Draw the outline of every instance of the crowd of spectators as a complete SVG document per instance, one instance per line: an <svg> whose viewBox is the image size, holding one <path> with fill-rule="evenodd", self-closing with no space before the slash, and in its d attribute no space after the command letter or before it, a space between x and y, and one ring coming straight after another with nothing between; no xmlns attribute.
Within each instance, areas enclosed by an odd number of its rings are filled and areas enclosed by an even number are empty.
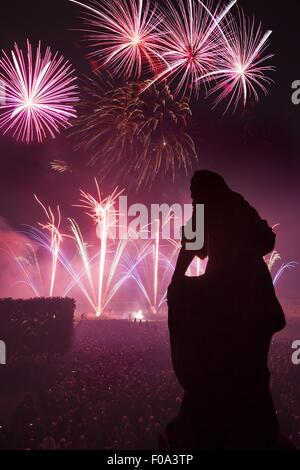
<svg viewBox="0 0 300 470"><path fill-rule="evenodd" d="M9 347L10 356L14 355L15 359L32 354L54 352L65 352L69 347L73 329L73 321L75 306L75 300L68 298L50 298L16 299L9 298L0 300L0 326L1 340L6 342Z"/></svg>
<svg viewBox="0 0 300 470"><path fill-rule="evenodd" d="M165 323L147 323L120 321L96 321L84 320L77 325L74 336L73 347L66 356L56 356L54 360L59 362L50 364L51 375L45 374L44 378L37 386L35 393L25 397L15 410L8 426L2 425L0 437L0 448L33 449L157 449L158 436L168 420L176 414L181 398L181 390L173 373L169 355L168 331Z"/></svg>
<svg viewBox="0 0 300 470"><path fill-rule="evenodd" d="M174 375L170 359L168 330L166 322L135 322L112 320L83 320L76 326L72 347L66 355L54 355L47 363L43 374L39 371L33 388L16 407L8 420L1 422L1 403L0 407L0 449L37 449L41 450L58 449L109 449L122 450L157 449L159 435L168 421L177 414L181 401L182 391ZM291 338L295 340L295 333L279 334L274 340L270 355L270 365L272 373L272 387L275 403L283 433L300 448L300 403L299 399L300 371L291 363Z"/></svg>

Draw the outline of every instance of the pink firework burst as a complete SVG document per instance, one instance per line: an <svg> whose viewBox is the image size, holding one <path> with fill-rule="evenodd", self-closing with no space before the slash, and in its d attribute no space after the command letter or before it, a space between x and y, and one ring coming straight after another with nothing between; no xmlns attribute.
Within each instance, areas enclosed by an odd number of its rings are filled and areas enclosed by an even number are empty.
<svg viewBox="0 0 300 470"><path fill-rule="evenodd" d="M171 81L176 82L175 93L190 94L194 92L196 96L199 94L200 83L197 81L200 77L205 75L215 68L222 50L224 41L224 35L220 25L223 19L227 14L236 2L236 0L231 1L225 8L218 7L213 8L212 2L208 2L206 6L201 0L178 0L176 3L170 0L166 0L166 5L164 9L165 17L162 26L162 39L160 42L160 54L167 64L163 71L154 78L154 81L166 77Z"/></svg>
<svg viewBox="0 0 300 470"><path fill-rule="evenodd" d="M273 80L265 74L275 69L275 67L263 64L274 55L266 52L268 41L272 31L263 32L261 24L255 26L255 20L246 17L242 11L239 11L238 20L229 15L224 26L224 32L226 39L224 46L224 50L216 69L201 76L199 80L209 80L215 83L209 91L209 95L216 94L218 95L215 100L215 106L225 100L227 104L225 112L232 106L235 111L240 102L245 107L249 99L253 98L258 102L260 90L266 95L268 92L267 87Z"/></svg>
<svg viewBox="0 0 300 470"><path fill-rule="evenodd" d="M15 44L14 49L11 53L11 59L4 51L0 63L0 78L5 90L5 101L0 107L0 127L5 134L11 132L17 139L28 143L36 140L41 143L49 134L54 138L61 128L67 127L71 118L76 117L76 113L73 105L78 99L75 82L74 71L70 63L57 53L53 56L49 46L42 57L41 44L39 42L35 56L33 53L31 44L27 40L27 55Z"/></svg>
<svg viewBox="0 0 300 470"><path fill-rule="evenodd" d="M157 44L159 37L159 33L156 29L162 20L162 15L158 14L156 6L150 7L150 0L90 0L85 4L75 0L70 0L71 2L79 5L84 9L85 15L84 19L87 26L86 32L88 41L92 49L90 57L96 59L100 65L108 69L115 75L124 75L126 78L133 77L139 78L142 74L143 64L147 64L152 70L155 69L157 62L162 60L157 48Z"/></svg>

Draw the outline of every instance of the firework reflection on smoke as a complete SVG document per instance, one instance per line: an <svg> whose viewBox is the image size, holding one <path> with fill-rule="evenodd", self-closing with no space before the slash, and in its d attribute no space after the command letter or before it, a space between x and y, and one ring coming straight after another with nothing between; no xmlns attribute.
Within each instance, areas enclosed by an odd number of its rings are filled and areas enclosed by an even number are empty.
<svg viewBox="0 0 300 470"><path fill-rule="evenodd" d="M57 53L53 56L49 47L42 56L41 43L39 43L35 56L31 45L27 40L27 51L25 55L16 43L10 57L4 52L0 62L0 78L5 88L5 103L0 106L0 127L5 134L11 132L17 139L28 143L36 140L41 143L49 133L54 138L61 128L65 128L69 126L71 118L76 116L74 105L78 100L73 70L69 62Z"/></svg>

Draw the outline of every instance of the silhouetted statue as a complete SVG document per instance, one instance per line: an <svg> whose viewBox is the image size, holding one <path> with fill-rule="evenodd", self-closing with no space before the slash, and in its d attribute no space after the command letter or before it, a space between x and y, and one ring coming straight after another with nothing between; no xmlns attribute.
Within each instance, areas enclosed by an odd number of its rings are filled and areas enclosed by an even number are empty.
<svg viewBox="0 0 300 470"><path fill-rule="evenodd" d="M265 220L261 219L256 210L248 204L242 196L229 188L221 176L209 171L197 171L191 181L191 192L194 206L198 203L204 204L204 246L199 252L187 251L184 237L171 285L168 290L169 324L173 364L176 375L184 390L183 402L178 417L168 425L166 431L171 449L269 449L276 448L279 430L269 386L270 377L267 362L271 336L285 326L284 314L275 294L271 276L263 257L273 250L276 236ZM197 277L186 277L186 270L195 256L208 259L205 275Z"/></svg>

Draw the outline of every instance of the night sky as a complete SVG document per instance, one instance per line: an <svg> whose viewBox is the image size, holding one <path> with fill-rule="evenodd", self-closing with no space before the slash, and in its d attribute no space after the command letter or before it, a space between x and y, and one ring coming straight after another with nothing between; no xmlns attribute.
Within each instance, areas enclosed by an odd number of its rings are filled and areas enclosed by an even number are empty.
<svg viewBox="0 0 300 470"><path fill-rule="evenodd" d="M258 104L249 106L245 112L234 115L230 112L223 116L223 108L211 109L211 101L200 100L192 102L193 119L191 131L196 143L199 162L194 169L205 168L221 173L232 188L242 193L271 224L280 223L277 233L277 248L284 261L294 260L300 262L300 232L299 209L300 187L299 181L300 171L299 144L300 108L291 103L291 83L300 78L298 47L300 43L299 17L300 9L298 0L280 2L255 0L247 1L240 0L239 5L249 14L255 14L256 20L261 20L264 29L273 29L269 50L275 54L272 62L278 70L271 75L276 83L271 86L267 97L262 96ZM17 143L10 137L0 137L0 215L15 231L24 223L33 224L40 216L40 210L32 199L35 192L44 201L61 205L63 213L72 216L75 209L70 207L78 198L78 187L93 191L93 169L76 170L71 174L57 174L49 170L49 161L56 159L72 161L81 169L84 155L74 154L72 142L66 131L55 140L49 139L42 145L29 145ZM43 43L60 52L73 63L78 75L89 73L90 68L85 56L85 49L80 40L80 33L75 31L79 24L79 8L65 0L42 1L38 0L10 0L1 4L0 19L0 48L9 51L16 40L22 46L28 37L35 44L40 38ZM169 177L162 182L159 178L152 190L141 190L138 194L132 193L131 197L139 201L156 202L188 202L189 190L189 176L181 174L174 185ZM299 298L300 267L285 274L278 288L279 294L287 299ZM102 189L108 191L112 189L109 181L105 181Z"/></svg>

